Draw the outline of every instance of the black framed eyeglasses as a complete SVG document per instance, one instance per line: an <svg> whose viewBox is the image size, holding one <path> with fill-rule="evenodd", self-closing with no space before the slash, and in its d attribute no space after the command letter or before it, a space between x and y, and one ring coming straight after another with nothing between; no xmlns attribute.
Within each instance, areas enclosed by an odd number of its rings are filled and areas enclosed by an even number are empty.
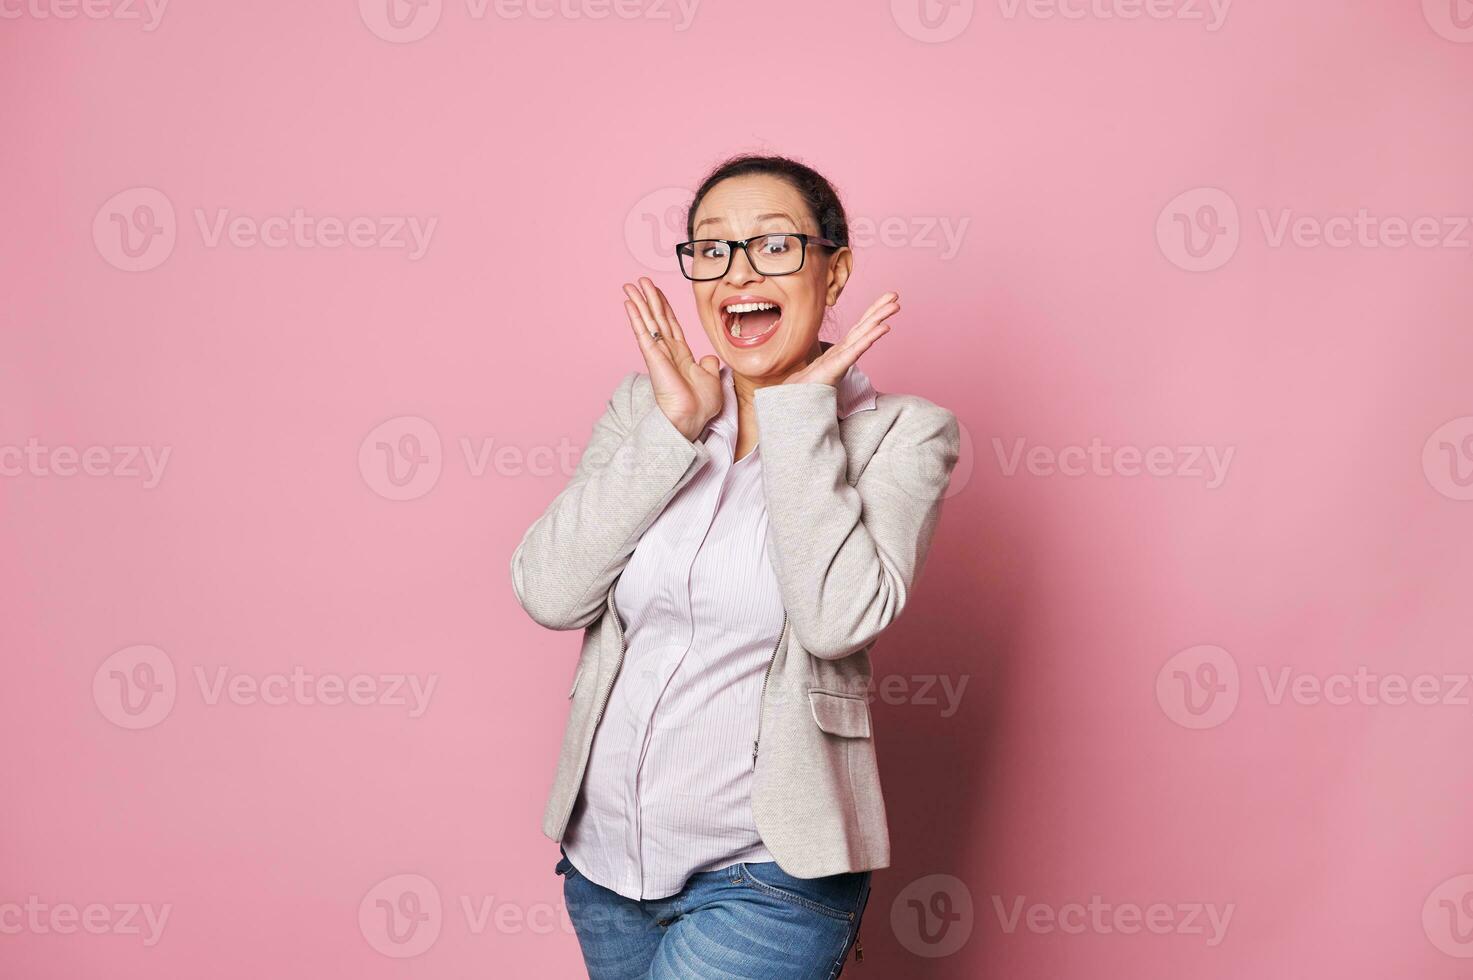
<svg viewBox="0 0 1473 980"><path fill-rule="evenodd" d="M719 279L726 275L736 249L742 249L754 271L763 276L778 276L796 273L803 268L808 244L838 249L839 244L826 238L797 233L762 234L745 240L700 239L679 243L676 249L683 275L694 282Z"/></svg>

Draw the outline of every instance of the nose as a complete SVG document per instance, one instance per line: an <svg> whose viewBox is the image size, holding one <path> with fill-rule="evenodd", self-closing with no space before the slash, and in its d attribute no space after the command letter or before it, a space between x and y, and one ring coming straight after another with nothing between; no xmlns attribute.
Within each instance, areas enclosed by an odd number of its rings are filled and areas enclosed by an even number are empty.
<svg viewBox="0 0 1473 980"><path fill-rule="evenodd" d="M748 255L745 249L736 249L733 255L724 279L729 285L740 287L763 278L752 266Z"/></svg>

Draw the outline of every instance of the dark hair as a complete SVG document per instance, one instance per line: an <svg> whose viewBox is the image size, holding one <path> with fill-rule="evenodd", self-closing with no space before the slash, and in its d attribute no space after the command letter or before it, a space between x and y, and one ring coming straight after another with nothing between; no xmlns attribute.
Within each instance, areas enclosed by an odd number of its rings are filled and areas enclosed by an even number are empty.
<svg viewBox="0 0 1473 980"><path fill-rule="evenodd" d="M819 226L819 235L845 246L849 244L847 215L836 191L827 179L807 165L787 157L744 154L732 157L719 164L704 180L696 192L687 214L687 236L694 239L694 224L697 208L706 195L717 183L730 178L755 174L770 175L786 181L798 191Z"/></svg>

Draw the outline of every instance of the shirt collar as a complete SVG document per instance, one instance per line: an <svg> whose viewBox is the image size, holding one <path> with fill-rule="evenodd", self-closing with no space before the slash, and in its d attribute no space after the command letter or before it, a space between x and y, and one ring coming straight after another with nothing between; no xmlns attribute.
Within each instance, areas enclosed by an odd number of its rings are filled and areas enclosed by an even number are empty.
<svg viewBox="0 0 1473 980"><path fill-rule="evenodd" d="M857 412L875 409L877 393L867 375L860 370L857 362L849 367L835 386L836 392L837 418L842 420ZM708 429L720 431L727 435L736 435L738 417L733 374L730 367L723 364L720 369L721 380L723 388L723 405L721 410L708 424Z"/></svg>

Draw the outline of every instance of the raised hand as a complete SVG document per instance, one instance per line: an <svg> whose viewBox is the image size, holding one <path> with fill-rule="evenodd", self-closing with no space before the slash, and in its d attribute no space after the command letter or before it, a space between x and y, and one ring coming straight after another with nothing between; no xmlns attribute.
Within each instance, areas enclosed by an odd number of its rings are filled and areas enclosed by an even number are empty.
<svg viewBox="0 0 1473 980"><path fill-rule="evenodd" d="M686 342L673 310L661 290L648 277L641 277L637 286L625 282L623 289L628 298L624 304L635 337L647 365L656 403L667 418L687 439L694 440L704 428L707 422L718 414L723 404L719 358L709 354L697 362Z"/></svg>
<svg viewBox="0 0 1473 980"><path fill-rule="evenodd" d="M840 342L835 344L806 366L785 379L783 384L810 383L836 385L846 372L873 343L890 330L891 326L886 320L900 310L897 292L887 292L871 306L858 323Z"/></svg>

